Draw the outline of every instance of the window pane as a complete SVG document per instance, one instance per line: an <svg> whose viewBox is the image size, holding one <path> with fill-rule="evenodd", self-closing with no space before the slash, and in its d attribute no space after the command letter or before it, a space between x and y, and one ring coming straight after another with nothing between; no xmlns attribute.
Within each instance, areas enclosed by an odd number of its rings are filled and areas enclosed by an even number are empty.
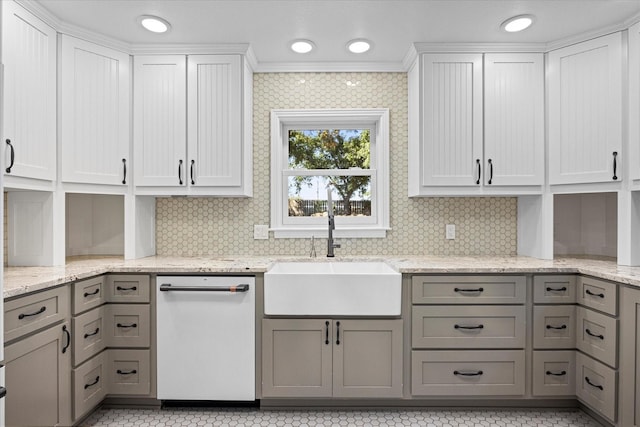
<svg viewBox="0 0 640 427"><path fill-rule="evenodd" d="M346 169L353 168L370 169L370 129L323 129L319 130L290 130L288 136L288 168L293 169Z"/></svg>
<svg viewBox="0 0 640 427"><path fill-rule="evenodd" d="M327 185L331 182L334 216L371 216L371 176L289 176L288 181L288 217L319 217L327 215Z"/></svg>

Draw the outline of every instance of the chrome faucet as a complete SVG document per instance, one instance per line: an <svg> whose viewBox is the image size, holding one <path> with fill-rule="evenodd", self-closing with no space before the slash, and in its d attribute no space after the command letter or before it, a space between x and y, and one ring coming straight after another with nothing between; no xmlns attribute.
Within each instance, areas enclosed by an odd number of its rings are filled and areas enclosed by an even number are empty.
<svg viewBox="0 0 640 427"><path fill-rule="evenodd" d="M340 244L334 243L333 234L333 230L335 230L335 222L333 213L328 214L328 246L327 257L334 257L334 248L341 248Z"/></svg>

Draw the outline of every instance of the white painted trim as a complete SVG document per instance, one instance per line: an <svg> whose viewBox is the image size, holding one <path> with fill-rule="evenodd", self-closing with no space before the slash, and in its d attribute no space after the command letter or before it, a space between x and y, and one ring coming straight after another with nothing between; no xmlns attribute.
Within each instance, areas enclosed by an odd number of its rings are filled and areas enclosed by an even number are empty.
<svg viewBox="0 0 640 427"><path fill-rule="evenodd" d="M391 228L350 228L341 227L334 230L334 238L338 239L343 238L385 238L387 230ZM322 228L294 229L269 229L274 232L274 238L309 238L313 237L318 238L328 238L327 226Z"/></svg>
<svg viewBox="0 0 640 427"><path fill-rule="evenodd" d="M372 154L372 184L375 198L372 202L372 218L376 220L375 224L358 225L341 223L341 218L336 218L336 236L340 236L349 231L353 237L386 237L386 231L389 226L389 109L339 109L283 110L275 109L271 111L271 227L276 238L287 237L310 237L314 235L314 230L321 230L315 222L306 227L297 224L286 224L284 210L286 205L284 190L285 186L284 177L284 128L298 124L311 125L320 123L345 124L354 123L373 125L375 133L375 145Z"/></svg>
<svg viewBox="0 0 640 427"><path fill-rule="evenodd" d="M146 55L169 54L189 55L202 54L236 54L243 55L247 53L249 49L249 44L245 43L228 43L226 44L136 44L130 45L130 52L134 55Z"/></svg>
<svg viewBox="0 0 640 427"><path fill-rule="evenodd" d="M390 72L406 72L406 69L401 62L303 62L263 62L258 64L255 70L256 73L297 72Z"/></svg>
<svg viewBox="0 0 640 427"><path fill-rule="evenodd" d="M537 53L545 52L547 47L546 43L472 43L444 43L418 42L413 44L417 54L428 53Z"/></svg>

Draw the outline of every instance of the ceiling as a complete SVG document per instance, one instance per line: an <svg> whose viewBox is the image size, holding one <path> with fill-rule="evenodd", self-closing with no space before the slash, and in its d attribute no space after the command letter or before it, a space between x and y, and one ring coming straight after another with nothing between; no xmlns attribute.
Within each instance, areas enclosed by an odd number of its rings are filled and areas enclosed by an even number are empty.
<svg viewBox="0 0 640 427"><path fill-rule="evenodd" d="M400 63L413 42L548 43L621 23L640 12L640 0L333 0L36 0L36 2L64 23L84 28L129 44L192 44L249 43L259 63L332 63L377 62ZM137 17L144 14L157 15L169 21L173 27L169 33L160 35L147 32L138 25ZM533 14L536 18L534 25L521 33L508 34L500 30L500 24L509 17L521 14ZM355 38L366 38L373 42L372 50L359 56L346 51L346 42ZM295 54L289 48L289 42L297 38L311 39L318 49L308 54Z"/></svg>

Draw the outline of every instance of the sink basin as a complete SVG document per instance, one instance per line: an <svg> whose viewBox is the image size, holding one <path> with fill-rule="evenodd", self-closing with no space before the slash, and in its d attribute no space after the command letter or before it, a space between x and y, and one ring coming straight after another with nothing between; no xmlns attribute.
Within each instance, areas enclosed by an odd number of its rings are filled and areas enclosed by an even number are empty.
<svg viewBox="0 0 640 427"><path fill-rule="evenodd" d="M396 316L401 314L401 274L383 262L282 262L274 265L264 276L264 309L266 315L316 315L329 316L334 315L357 316Z"/></svg>

